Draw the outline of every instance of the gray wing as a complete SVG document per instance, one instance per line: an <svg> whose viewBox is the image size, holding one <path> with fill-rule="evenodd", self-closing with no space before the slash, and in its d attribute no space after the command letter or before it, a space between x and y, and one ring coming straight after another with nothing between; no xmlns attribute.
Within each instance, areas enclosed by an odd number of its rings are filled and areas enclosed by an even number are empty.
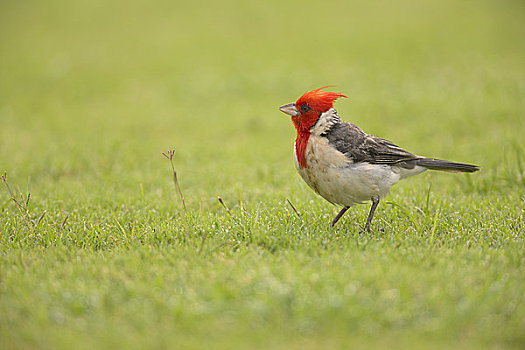
<svg viewBox="0 0 525 350"><path fill-rule="evenodd" d="M323 135L327 137L331 145L351 159L354 163L367 162L374 164L395 164L412 169L415 165L415 160L423 158L410 153L389 141L363 132L360 128L352 124L344 122L341 122L334 125L326 132Z"/></svg>

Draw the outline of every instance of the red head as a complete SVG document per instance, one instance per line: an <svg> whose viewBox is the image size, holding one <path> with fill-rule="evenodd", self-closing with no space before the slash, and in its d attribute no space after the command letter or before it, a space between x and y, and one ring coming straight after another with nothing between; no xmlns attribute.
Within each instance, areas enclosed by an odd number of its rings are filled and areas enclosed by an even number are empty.
<svg viewBox="0 0 525 350"><path fill-rule="evenodd" d="M326 88L331 86L325 86L305 93L295 102L280 107L279 109L283 112L290 115L293 123L297 131L297 136L295 144L297 159L300 167L303 168L307 166L307 162L305 156L305 151L310 134L309 130L318 120L322 114L332 108L334 103L339 97L348 97L338 93L323 91Z"/></svg>
<svg viewBox="0 0 525 350"><path fill-rule="evenodd" d="M333 92L323 91L325 88L333 86L326 86L304 93L296 102L279 107L281 111L292 116L292 121L298 133L307 133L312 126L315 125L321 114L329 110L337 99L341 97L347 97L345 95Z"/></svg>

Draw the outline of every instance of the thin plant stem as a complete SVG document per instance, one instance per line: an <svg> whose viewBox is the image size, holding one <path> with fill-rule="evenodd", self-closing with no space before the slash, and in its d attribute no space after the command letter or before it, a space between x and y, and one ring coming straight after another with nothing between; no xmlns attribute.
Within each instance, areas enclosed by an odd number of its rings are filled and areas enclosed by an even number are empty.
<svg viewBox="0 0 525 350"><path fill-rule="evenodd" d="M174 166L173 159L175 152L174 148L173 150L168 150L168 152L164 152L162 153L170 162L172 168L173 176L174 187L179 194L185 212L187 212L187 208L185 202L185 201L179 182L178 183L177 173Z"/></svg>

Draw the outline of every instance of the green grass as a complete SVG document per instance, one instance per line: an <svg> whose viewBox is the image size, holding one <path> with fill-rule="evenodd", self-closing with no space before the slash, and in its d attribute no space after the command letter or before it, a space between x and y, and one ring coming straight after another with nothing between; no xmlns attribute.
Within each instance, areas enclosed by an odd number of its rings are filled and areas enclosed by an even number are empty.
<svg viewBox="0 0 525 350"><path fill-rule="evenodd" d="M0 8L0 169L20 205L14 202L3 182L0 191L0 349L134 348L272 348L289 349L360 348L501 349L525 347L525 223L525 82L524 5L521 1L324 2L187 2L57 1L2 2ZM296 100L304 91L332 83L351 98L337 102L338 113L346 120L419 154L481 165L482 172L470 175L429 172L398 184L377 210L371 234L358 234L366 220L369 206L355 206L332 229L329 224L337 209L315 195L296 174L291 155L295 132L290 122L276 107ZM175 148L174 164L186 202L186 212L173 185L171 166L161 153Z"/></svg>

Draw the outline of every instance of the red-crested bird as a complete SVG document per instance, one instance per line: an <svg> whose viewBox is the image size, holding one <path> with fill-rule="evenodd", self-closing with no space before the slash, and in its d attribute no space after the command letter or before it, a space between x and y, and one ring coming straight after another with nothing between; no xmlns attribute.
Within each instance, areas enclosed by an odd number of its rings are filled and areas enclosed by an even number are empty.
<svg viewBox="0 0 525 350"><path fill-rule="evenodd" d="M329 85L305 93L295 102L279 107L280 111L290 115L297 132L294 148L294 162L297 170L306 183L318 194L333 204L343 206L332 222L332 227L352 205L370 201L372 205L364 228L370 233L370 225L380 199L387 195L391 187L400 180L419 174L428 169L452 172L474 172L480 170L478 166L418 156L407 151L387 140L363 132L358 126L342 121L333 107L334 102L339 98L348 96L339 93L324 91Z"/></svg>

